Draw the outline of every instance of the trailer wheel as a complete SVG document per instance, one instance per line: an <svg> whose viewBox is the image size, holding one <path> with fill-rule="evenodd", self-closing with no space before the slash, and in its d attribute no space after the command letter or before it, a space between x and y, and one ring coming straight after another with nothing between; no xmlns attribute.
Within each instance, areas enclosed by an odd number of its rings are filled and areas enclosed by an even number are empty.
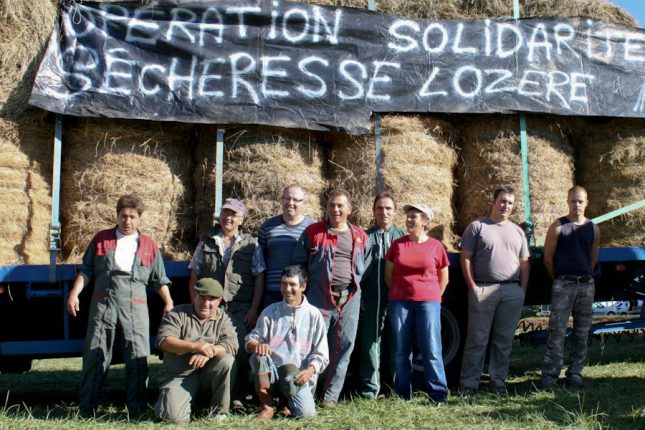
<svg viewBox="0 0 645 430"><path fill-rule="evenodd" d="M449 386L454 386L458 385L462 354L465 341L466 327L464 314L460 318L453 312L453 308L443 305L441 311L442 345L442 353L445 371ZM412 365L413 371L413 384L421 384L415 388L423 389L422 384L425 380L423 376L423 367L421 354L418 347L416 336L414 336L413 343L413 361Z"/></svg>
<svg viewBox="0 0 645 430"><path fill-rule="evenodd" d="M27 372L31 369L32 363L31 358L17 357L8 357L0 357L0 373L23 373Z"/></svg>

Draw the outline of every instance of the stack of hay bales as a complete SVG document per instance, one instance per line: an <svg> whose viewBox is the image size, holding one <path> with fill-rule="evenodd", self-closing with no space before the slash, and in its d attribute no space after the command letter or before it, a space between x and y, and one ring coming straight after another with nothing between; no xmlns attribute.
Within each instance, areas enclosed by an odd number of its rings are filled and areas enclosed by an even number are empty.
<svg viewBox="0 0 645 430"><path fill-rule="evenodd" d="M376 0L375 5L375 11L382 12L389 14L424 19L458 19L464 17L462 4L463 0ZM368 0L304 0L303 3L311 3L330 6L338 6L368 9L369 4Z"/></svg>
<svg viewBox="0 0 645 430"><path fill-rule="evenodd" d="M392 191L397 197L400 208L409 203L421 203L430 205L434 209L435 217L432 224L431 235L442 241L448 249L454 249L454 236L452 230L454 219L452 200L453 194L453 169L457 159L455 149L451 146L450 127L445 121L430 117L395 115L382 116L382 173L384 189ZM373 222L373 199L376 192L376 157L374 136L357 137L341 134L333 134L330 157L331 169L331 186L346 188L353 197L353 210L349 220L363 227L370 227ZM404 227L405 215L399 210L395 219L396 224Z"/></svg>
<svg viewBox="0 0 645 430"><path fill-rule="evenodd" d="M58 2L53 0L40 1L37 6L27 0L2 0L0 4L0 199L2 206L0 213L0 265L11 264L43 264L49 261L48 245L51 204L51 168L53 133L53 124L44 124L42 112L28 107L27 103L36 71L55 22Z"/></svg>
<svg viewBox="0 0 645 430"><path fill-rule="evenodd" d="M0 213L0 265L17 264L48 264L49 229L51 208L51 172L52 148L54 129L52 124L43 124L40 112L29 111L16 121L0 119L0 199L2 206Z"/></svg>
<svg viewBox="0 0 645 430"><path fill-rule="evenodd" d="M523 180L518 116L480 115L466 118L470 123L463 128L461 135L462 161L458 169L460 181L458 196L459 219L458 226L461 233L471 221L490 213L492 195L495 188L501 185L509 185L516 189L515 206L511 217L514 222L520 224L524 222ZM558 217L568 212L567 200L567 191L574 183L574 150L570 141L568 127L566 118L558 117L553 118L529 116L527 122L529 180L532 221L534 225L536 243L542 243L550 224Z"/></svg>
<svg viewBox="0 0 645 430"><path fill-rule="evenodd" d="M455 19L497 17L513 17L513 2L509 0L375 0L375 10L389 14L424 19ZM585 16L607 22L631 26L635 26L635 19L619 7L604 0L520 0L520 17L552 16L566 16L570 17ZM331 6L341 6L368 9L368 0L305 0L305 2Z"/></svg>
<svg viewBox="0 0 645 430"><path fill-rule="evenodd" d="M47 41L54 27L57 14L57 0L45 0L35 3L28 0L1 0L0 5L0 116L11 119L16 119L28 109L27 101L31 92L31 88L38 67L45 50Z"/></svg>
<svg viewBox="0 0 645 430"><path fill-rule="evenodd" d="M93 119L83 119L77 124L66 124L64 131L62 186L63 251L67 261L78 262L95 232L115 225L116 215L115 209L118 198L125 194L135 194L142 198L146 208L139 228L154 239L166 259L183 260L188 258L193 244L193 204L190 183L192 169L191 146L191 126L179 124L121 120Z"/></svg>
<svg viewBox="0 0 645 430"><path fill-rule="evenodd" d="M322 192L326 187L326 182L323 176L321 152L315 133L303 130L291 130L282 128L258 126L250 128L226 130L224 149L223 178L223 198L234 197L243 201L247 208L247 215L244 224L247 231L257 230L264 220L281 213L280 197L285 186L295 183L302 185L309 192L307 214L315 218L321 217L320 198ZM200 190L211 190L215 181L214 163L215 143L215 131L207 133L208 139L200 139L196 153L202 166L197 170L194 178L196 189L196 205L206 217L214 212L214 193L200 193ZM199 230L200 234L211 224L211 220L207 219L200 222Z"/></svg>
<svg viewBox="0 0 645 430"><path fill-rule="evenodd" d="M520 16L525 18L543 16L551 16L572 17L585 16L602 21L630 26L635 26L635 19L621 8L604 0L520 0ZM461 10L468 18L501 17L512 17L514 14L512 1L504 0L462 0Z"/></svg>
<svg viewBox="0 0 645 430"><path fill-rule="evenodd" d="M589 206L586 214L591 218L602 215L611 211L645 199L645 125L642 119L616 119L604 124L593 124L589 121L585 121L585 133L581 135L577 143L578 153L578 180L589 192ZM645 242L645 207L601 223L601 246L642 246Z"/></svg>

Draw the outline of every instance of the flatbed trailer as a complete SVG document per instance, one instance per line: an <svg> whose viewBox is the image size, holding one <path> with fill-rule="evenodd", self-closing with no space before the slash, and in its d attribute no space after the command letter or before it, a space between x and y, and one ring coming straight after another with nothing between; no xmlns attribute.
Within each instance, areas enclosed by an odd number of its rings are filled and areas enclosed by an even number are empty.
<svg viewBox="0 0 645 430"><path fill-rule="evenodd" d="M0 372L22 372L30 370L32 359L82 356L89 304L93 288L91 284L83 290L81 297L81 311L75 319L66 312L66 300L79 266L71 264L56 265L56 282L49 283L50 265L25 265L0 267ZM645 296L645 247L621 247L617 248L601 248L596 276L596 300L626 300ZM442 329L444 361L449 375L456 375L460 368L467 323L467 289L459 265L459 253L450 253L450 282L443 299L442 314ZM548 304L550 300L551 282L546 273L538 250L534 250L528 291L524 305ZM171 294L175 303L187 303L189 299L187 286L189 277L188 262L165 262L167 274L172 281ZM148 300L150 319L150 341L153 346L163 307L160 297L149 289ZM630 326L623 323L621 327L626 330L639 324L634 323ZM619 327L611 327L614 332Z"/></svg>

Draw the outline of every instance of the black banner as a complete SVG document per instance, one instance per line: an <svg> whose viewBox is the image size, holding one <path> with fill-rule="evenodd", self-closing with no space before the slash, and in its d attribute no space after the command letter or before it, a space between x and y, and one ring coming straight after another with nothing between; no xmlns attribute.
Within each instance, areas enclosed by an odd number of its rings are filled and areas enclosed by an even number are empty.
<svg viewBox="0 0 645 430"><path fill-rule="evenodd" d="M273 1L163 1L145 5L129 3L70 3L64 6L59 26L52 35L33 87L30 103L53 112L79 116L97 116L221 124L265 124L323 130L337 127L354 134L367 131L371 112L465 112L472 113L528 111L567 115L645 117L645 30L603 23L586 18L566 19L498 19L434 21L405 18L355 9Z"/></svg>

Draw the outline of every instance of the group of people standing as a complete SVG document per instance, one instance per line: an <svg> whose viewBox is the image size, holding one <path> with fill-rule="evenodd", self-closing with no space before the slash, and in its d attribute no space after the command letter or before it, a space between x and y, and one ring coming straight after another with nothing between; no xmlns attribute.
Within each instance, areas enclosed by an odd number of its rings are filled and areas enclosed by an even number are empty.
<svg viewBox="0 0 645 430"><path fill-rule="evenodd" d="M442 406L449 396L441 348L441 300L449 281L449 260L443 244L428 235L433 216L433 209L423 204L408 204L402 208L406 216L404 230L392 224L398 207L393 193L381 192L373 200L374 226L365 231L347 221L352 209L350 193L340 188L329 194L324 222L305 217L306 192L300 185L289 185L281 196L282 214L266 220L256 236L241 230L247 210L243 202L229 197L222 206L218 224L208 230L200 240L189 265L191 303L174 306L160 253L152 240L137 229L144 206L138 197L124 196L117 203L117 227L99 232L89 245L66 305L72 317L79 311L78 293L94 278L94 286L84 352L79 405L81 416L92 416L110 360L115 337L122 336L127 382L127 405L130 415L142 413L146 405L148 334L146 286L155 287L164 302L164 315L156 339L156 347L164 352L156 414L162 420L187 423L200 392L207 392L213 416L244 410L251 373L262 420L273 418L276 408L281 415L316 416L316 393L323 407L337 406L358 332L360 396L376 398L380 392L379 367L386 323L391 330L393 393L406 400L412 397L412 338L416 335L423 362L423 388L434 403ZM478 389L488 345L490 349L489 371L491 392L504 393L512 341L521 312L529 277L529 251L523 230L509 220L516 193L508 186L495 190L490 215L470 223L461 242L461 269L468 288L468 329L460 380L460 392L466 396ZM593 297L593 269L598 255L599 229L583 216L588 197L583 187L574 187L568 192L569 215L554 222L547 235L544 258L547 271L554 279L549 337L541 381L546 389L554 388L562 368L564 335L569 314L574 313L575 352L567 376L570 386L580 387Z"/></svg>

